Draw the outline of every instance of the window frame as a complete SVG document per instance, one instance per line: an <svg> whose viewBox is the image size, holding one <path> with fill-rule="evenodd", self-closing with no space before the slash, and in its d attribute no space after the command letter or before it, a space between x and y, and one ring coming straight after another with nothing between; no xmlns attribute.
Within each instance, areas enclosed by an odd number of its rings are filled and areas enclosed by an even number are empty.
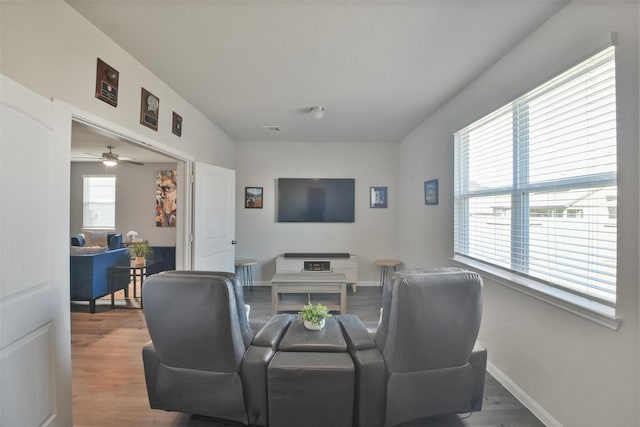
<svg viewBox="0 0 640 427"><path fill-rule="evenodd" d="M468 243L469 236L468 227L460 239L459 232L467 227L470 219L469 204L462 202L457 194L454 198L454 254L452 258L454 263L484 273L497 282L536 298L562 308L615 330L619 328L620 322L616 315L616 302L610 305L558 285L521 273L517 271L469 256L470 250L458 252L458 248ZM528 195L540 191L591 188L601 185L617 185L617 171L592 175L588 183L580 179L568 178L564 180L558 179L547 182L529 183L528 166L519 169L515 164L519 161L517 152L518 136L511 132L511 143L514 153L512 167L514 171L512 185L505 187L498 186L471 192L468 187L463 192L466 197L486 195L491 196L508 196L512 198L511 206L512 214L509 231L513 257L513 248L517 247L528 251L529 226L527 221L530 217ZM527 109L527 105L519 105L520 100L526 98L527 93L455 133L456 150L460 149L458 144L466 144L459 137L460 132L505 113L513 112L513 128L518 128L515 122L521 115L521 108ZM456 154L455 167L458 181L467 181L471 172L467 157L462 159ZM520 223L518 236L514 238L514 222ZM609 45L598 50L589 59L613 46ZM528 93L534 92L555 78L555 76ZM528 252L524 257L520 252L518 262L529 258ZM517 212L528 212L521 218ZM585 62L581 61L568 69ZM584 214L581 210L577 218ZM524 175L520 172L525 168ZM526 140L529 135L523 135ZM510 267L514 265L512 259ZM529 144L525 139L524 144ZM528 119L525 112L524 117ZM615 60L615 50L613 54Z"/></svg>
<svg viewBox="0 0 640 427"><path fill-rule="evenodd" d="M83 208L82 219L82 230L95 230L114 231L116 228L116 217L117 189L117 177L114 175L83 175L83 197L82 204ZM106 202L90 200L87 200L87 194L89 190L86 183L92 179L103 179L106 178L113 180L113 201ZM112 224L89 224L87 220L89 213L87 210L90 205L97 205L95 204L102 205L111 206L113 211L112 214L113 220Z"/></svg>

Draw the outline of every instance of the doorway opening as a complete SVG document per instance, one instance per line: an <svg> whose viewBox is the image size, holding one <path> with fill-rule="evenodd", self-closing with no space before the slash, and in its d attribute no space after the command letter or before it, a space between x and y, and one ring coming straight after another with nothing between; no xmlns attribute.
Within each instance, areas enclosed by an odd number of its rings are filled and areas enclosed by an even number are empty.
<svg viewBox="0 0 640 427"><path fill-rule="evenodd" d="M114 199L115 208L113 226L100 231L122 235L122 244L126 246L135 240L147 242L154 250L153 260L162 260L163 270L187 269L190 264L190 245L187 238L191 224L190 205L186 202L191 199L191 186L188 178L191 167L189 159L181 157L177 154L168 152L105 128L99 125L74 117L72 123L70 159L70 236L87 231L88 216L94 213L86 206L83 185L84 177L101 176L114 176L116 183Z"/></svg>

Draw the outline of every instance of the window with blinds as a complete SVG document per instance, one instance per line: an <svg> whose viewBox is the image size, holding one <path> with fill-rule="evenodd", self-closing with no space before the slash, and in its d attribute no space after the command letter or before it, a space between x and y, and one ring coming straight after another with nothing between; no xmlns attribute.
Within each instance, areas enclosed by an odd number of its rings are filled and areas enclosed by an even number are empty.
<svg viewBox="0 0 640 427"><path fill-rule="evenodd" d="M496 111L455 133L454 253L504 269L611 307L616 304L616 230L617 196L615 50L613 45Z"/></svg>
<svg viewBox="0 0 640 427"><path fill-rule="evenodd" d="M115 214L116 176L83 176L83 229L115 229Z"/></svg>

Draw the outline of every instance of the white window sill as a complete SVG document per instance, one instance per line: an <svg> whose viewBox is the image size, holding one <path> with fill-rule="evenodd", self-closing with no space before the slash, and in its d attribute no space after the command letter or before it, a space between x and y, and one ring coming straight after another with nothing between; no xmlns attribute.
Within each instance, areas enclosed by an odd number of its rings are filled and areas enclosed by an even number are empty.
<svg viewBox="0 0 640 427"><path fill-rule="evenodd" d="M451 259L455 264L478 272L496 282L564 310L589 320L613 330L618 330L623 320L616 317L615 309L599 303L541 283L467 257L456 255Z"/></svg>
<svg viewBox="0 0 640 427"><path fill-rule="evenodd" d="M116 231L115 228L95 227L82 227L82 230L98 232L114 232Z"/></svg>

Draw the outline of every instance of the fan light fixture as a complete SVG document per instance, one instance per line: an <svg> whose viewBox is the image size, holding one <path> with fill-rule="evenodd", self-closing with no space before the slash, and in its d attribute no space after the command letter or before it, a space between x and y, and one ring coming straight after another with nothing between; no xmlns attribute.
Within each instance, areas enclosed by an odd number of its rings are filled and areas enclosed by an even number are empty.
<svg viewBox="0 0 640 427"><path fill-rule="evenodd" d="M105 166L110 167L116 166L118 162L118 155L114 153L112 153L112 146L107 146L110 152L106 153L102 153L103 162L102 160L102 162Z"/></svg>
<svg viewBox="0 0 640 427"><path fill-rule="evenodd" d="M312 117L316 119L322 119L324 116L325 112L325 108L321 106L314 106L310 107L309 112Z"/></svg>

